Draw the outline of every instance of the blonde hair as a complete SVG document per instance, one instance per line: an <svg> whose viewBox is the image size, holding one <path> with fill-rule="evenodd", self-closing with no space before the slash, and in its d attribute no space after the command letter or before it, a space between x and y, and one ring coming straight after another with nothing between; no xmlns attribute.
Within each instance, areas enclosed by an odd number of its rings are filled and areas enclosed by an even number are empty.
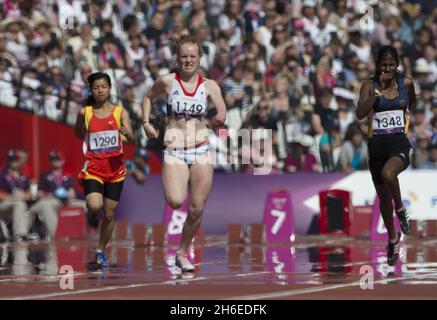
<svg viewBox="0 0 437 320"><path fill-rule="evenodd" d="M199 54L199 57L202 57L203 53L202 47L201 44L194 36L190 35L182 35L178 41L176 50L178 57L179 55L181 46L187 43L197 45Z"/></svg>

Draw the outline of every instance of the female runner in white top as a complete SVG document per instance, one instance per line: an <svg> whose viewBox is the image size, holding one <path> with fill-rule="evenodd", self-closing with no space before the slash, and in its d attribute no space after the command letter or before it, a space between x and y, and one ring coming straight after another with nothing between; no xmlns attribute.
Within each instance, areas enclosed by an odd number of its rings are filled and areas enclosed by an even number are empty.
<svg viewBox="0 0 437 320"><path fill-rule="evenodd" d="M226 107L218 84L213 80L202 78L199 69L199 65L202 54L200 45L193 36L183 36L180 40L177 50L177 60L179 67L179 73L172 73L158 78L151 89L145 97L143 103L144 131L149 138L157 138L159 133L149 122L149 116L152 102L164 93L167 97L167 115L169 119L164 137L164 143L166 147L162 172L162 178L165 200L172 208L176 209L181 207L187 195L187 186L189 187L190 199L188 216L182 231L182 238L176 258L176 265L184 272L194 271L194 267L187 258L187 250L193 238L200 227L203 210L211 188L213 176L213 169L212 158L208 149L208 130L205 124L205 117L207 110L207 100L208 96L217 109L217 113L211 120L212 126L220 126L224 124L226 117Z"/></svg>

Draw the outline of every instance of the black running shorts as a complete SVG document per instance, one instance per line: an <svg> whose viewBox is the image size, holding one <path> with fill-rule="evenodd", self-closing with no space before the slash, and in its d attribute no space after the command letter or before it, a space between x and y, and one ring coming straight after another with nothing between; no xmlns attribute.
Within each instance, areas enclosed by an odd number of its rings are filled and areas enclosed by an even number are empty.
<svg viewBox="0 0 437 320"><path fill-rule="evenodd" d="M368 143L369 157L369 167L372 177L372 179L375 185L382 185L383 181L381 173L386 162L392 157L397 156L404 162L404 170L410 165L413 149L409 140L403 133L398 135L392 135L384 137L376 137L370 138Z"/></svg>
<svg viewBox="0 0 437 320"><path fill-rule="evenodd" d="M88 180L84 180L84 187L85 195L87 195L94 192L101 193L105 199L106 198L107 198L118 202L121 195L122 190L124 182L124 181L114 183L102 184L99 181L91 179L86 179Z"/></svg>

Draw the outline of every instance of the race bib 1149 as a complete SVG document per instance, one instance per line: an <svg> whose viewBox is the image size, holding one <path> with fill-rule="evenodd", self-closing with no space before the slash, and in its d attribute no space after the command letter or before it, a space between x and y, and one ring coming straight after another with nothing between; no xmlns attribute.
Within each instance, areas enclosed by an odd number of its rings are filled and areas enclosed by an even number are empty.
<svg viewBox="0 0 437 320"><path fill-rule="evenodd" d="M183 114L187 116L201 116L205 114L207 106L198 99L191 99L187 97L178 97L173 100L173 112L178 115Z"/></svg>

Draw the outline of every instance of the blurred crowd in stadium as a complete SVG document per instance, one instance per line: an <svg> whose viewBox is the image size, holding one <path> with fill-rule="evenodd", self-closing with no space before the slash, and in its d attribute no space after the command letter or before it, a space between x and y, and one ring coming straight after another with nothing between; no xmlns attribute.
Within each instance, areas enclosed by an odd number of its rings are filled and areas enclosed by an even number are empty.
<svg viewBox="0 0 437 320"><path fill-rule="evenodd" d="M401 59L400 72L414 79L418 97L417 108L411 116L409 135L416 148L412 168L437 168L437 65L436 60L437 10L432 1L378 0L258 0L244 1L232 0L154 1L132 0L0 0L0 105L28 110L45 117L72 125L88 94L86 79L89 74L98 70L106 71L114 80L112 99L129 110L139 146L159 150L163 139L147 140L142 129L142 98L158 76L171 72L175 67L175 47L180 34L191 33L201 42L204 54L200 62L203 74L219 83L228 108L226 125L230 130L264 128L273 130L273 153L270 160L275 172L318 171L349 171L367 169L367 122L357 122L354 113L362 81L369 78L375 70L374 53L379 46L389 44L399 50ZM153 105L152 120L158 128L164 125L165 103L163 99ZM253 172L253 165L234 166L223 161L215 165L217 170ZM212 147L226 145L226 139L233 138L211 130Z"/></svg>

